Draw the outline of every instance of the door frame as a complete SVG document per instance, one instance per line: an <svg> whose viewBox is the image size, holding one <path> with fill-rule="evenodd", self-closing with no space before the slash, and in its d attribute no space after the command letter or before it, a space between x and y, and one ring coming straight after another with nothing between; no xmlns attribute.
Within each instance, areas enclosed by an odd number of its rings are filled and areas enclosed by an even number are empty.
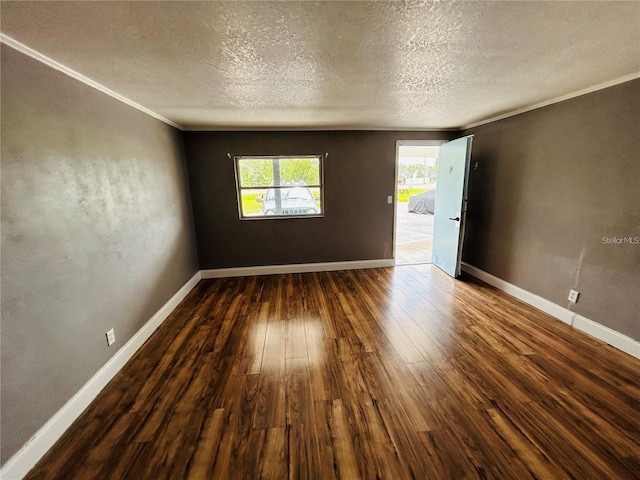
<svg viewBox="0 0 640 480"><path fill-rule="evenodd" d="M396 264L396 241L397 219L398 188L399 170L399 162L400 146L435 146L439 147L449 141L447 140L396 140L396 151L395 164L394 179L393 202L393 218L392 245L392 256L395 266Z"/></svg>

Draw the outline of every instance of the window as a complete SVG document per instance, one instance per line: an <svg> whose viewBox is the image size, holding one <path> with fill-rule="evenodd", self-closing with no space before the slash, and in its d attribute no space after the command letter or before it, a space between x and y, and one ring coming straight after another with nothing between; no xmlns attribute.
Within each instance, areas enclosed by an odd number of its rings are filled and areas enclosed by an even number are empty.
<svg viewBox="0 0 640 480"><path fill-rule="evenodd" d="M322 155L307 156L243 156L235 157L235 167L239 214L241 219L282 218L321 217L323 213Z"/></svg>

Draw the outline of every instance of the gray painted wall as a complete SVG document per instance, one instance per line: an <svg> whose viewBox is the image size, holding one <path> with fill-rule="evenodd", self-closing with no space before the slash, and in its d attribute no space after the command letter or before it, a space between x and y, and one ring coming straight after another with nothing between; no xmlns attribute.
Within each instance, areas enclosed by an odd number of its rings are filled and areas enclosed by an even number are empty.
<svg viewBox="0 0 640 480"><path fill-rule="evenodd" d="M572 288L582 292L578 302L572 309L578 313L640 341L640 244L603 244L602 237L640 237L640 81L637 80L472 129L464 133L475 133L472 162L479 161L479 168L470 174L468 227L463 258L466 262L562 306L568 306L567 295Z"/></svg>
<svg viewBox="0 0 640 480"><path fill-rule="evenodd" d="M312 131L308 132L185 132L184 136L200 264L201 269L248 266L381 259L392 258L393 205L387 205L387 195L394 195L396 141L404 139L449 139L455 136L452 132ZM226 154L235 155L267 155L330 154L324 162L324 218L239 221L233 162Z"/></svg>
<svg viewBox="0 0 640 480"><path fill-rule="evenodd" d="M2 369L1 447L3 464L61 407L65 404L128 339L198 270L181 136L180 132L69 77L2 45L1 254ZM114 326L118 341L111 347L106 346L105 331Z"/></svg>
<svg viewBox="0 0 640 480"><path fill-rule="evenodd" d="M181 133L3 45L2 50L2 442L3 463L53 414L198 270L181 140ZM481 165L471 174L469 223L463 260L562 306L571 287L583 292L575 311L636 339L640 339L640 248L636 245L603 245L602 236L640 237L640 160L640 81L636 81L463 132L475 134L473 159ZM395 142L402 139L450 139L461 135L455 132L188 132L184 133L201 269L211 268L392 258L393 210L385 198L394 192ZM325 154L325 218L241 222L238 218L232 155ZM119 340L111 349L105 345L104 331L114 326Z"/></svg>

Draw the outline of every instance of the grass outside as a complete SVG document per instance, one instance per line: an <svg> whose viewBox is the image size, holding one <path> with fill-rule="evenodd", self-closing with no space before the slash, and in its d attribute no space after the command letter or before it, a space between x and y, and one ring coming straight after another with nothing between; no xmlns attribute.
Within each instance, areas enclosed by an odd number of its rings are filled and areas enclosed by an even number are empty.
<svg viewBox="0 0 640 480"><path fill-rule="evenodd" d="M397 196L397 201L401 203L405 203L409 201L409 197L429 190L429 188L404 188L401 186L399 186Z"/></svg>
<svg viewBox="0 0 640 480"><path fill-rule="evenodd" d="M242 209L244 215L248 215L258 213L262 211L262 203L257 202L256 198L262 195L261 193L254 193L256 194L250 193L252 194L242 194Z"/></svg>

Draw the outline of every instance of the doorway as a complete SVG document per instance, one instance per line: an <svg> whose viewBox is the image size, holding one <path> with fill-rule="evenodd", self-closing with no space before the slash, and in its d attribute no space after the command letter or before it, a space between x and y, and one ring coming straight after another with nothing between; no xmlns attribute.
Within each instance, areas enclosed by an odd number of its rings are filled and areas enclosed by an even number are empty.
<svg viewBox="0 0 640 480"><path fill-rule="evenodd" d="M432 249L435 201L439 148L443 142L435 141L398 141L396 151L396 183L394 237L394 257L396 265L424 264L432 262Z"/></svg>

